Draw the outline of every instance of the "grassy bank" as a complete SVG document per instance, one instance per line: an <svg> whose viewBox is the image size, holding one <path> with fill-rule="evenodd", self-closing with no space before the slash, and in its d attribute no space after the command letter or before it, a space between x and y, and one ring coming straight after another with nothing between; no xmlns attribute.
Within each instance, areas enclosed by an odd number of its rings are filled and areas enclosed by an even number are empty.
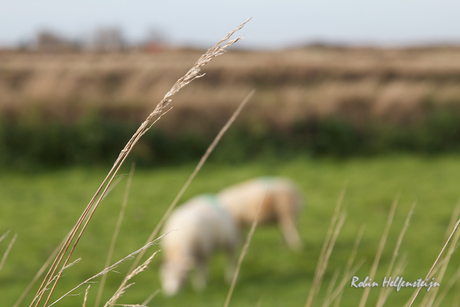
<svg viewBox="0 0 460 307"><path fill-rule="evenodd" d="M383 279L404 220L413 202L418 202L398 258L407 255L407 265L403 274L405 279L412 280L424 277L444 242L444 235L451 215L460 196L458 192L458 175L460 171L460 158L453 156L422 158L414 156L392 156L376 158L356 158L339 161L331 159L309 159L298 155L295 159L273 160L228 165L215 163L207 163L184 196L184 200L199 193L216 191L228 185L254 176L281 175L293 178L299 185L307 200L307 205L299 217L300 231L306 247L299 253L288 251L283 244L277 229L258 228L254 236L232 299L232 304L240 306L254 306L261 300L263 306L304 306L312 281L315 268L337 198L345 182L347 186L344 202L347 212L347 219L339 236L327 270L319 301L324 297L327 286L337 268L342 273L361 225L367 225L355 260L365 259L365 263L356 274L360 279L368 275L393 200L400 191L401 196L387 244L381 259L376 279ZM24 174L5 172L0 173L0 192L2 199L0 210L0 233L10 230L19 236L0 276L0 296L4 305L11 306L46 258L69 230L105 175L105 170L85 167ZM185 163L181 166L153 169L137 169L133 180L129 202L114 258L119 259L142 245L195 166ZM75 257L83 257L82 261L69 269L59 284L57 293L61 293L101 270L121 204L125 181L122 181L103 202L76 250ZM223 257L218 257L212 264L208 289L197 295L188 286L180 296L168 300L160 294L152 302L173 306L208 305L222 305L229 287L223 281ZM159 287L158 268L161 258L161 252L147 271L136 277L136 284L129 289L121 302L140 303ZM357 306L363 289L353 289L346 284L341 306ZM110 297L130 264L117 268L122 274L110 273L105 294ZM403 289L391 294L387 305L400 306L410 297L412 290ZM83 296L67 298L60 306L73 306L81 304ZM448 275L441 285L445 285L458 265L454 260L448 269ZM379 289L372 288L368 305L374 305ZM88 301L93 301L98 285L92 285ZM443 305L448 307L454 295L452 290ZM7 240L0 243L1 253L6 249Z"/></svg>

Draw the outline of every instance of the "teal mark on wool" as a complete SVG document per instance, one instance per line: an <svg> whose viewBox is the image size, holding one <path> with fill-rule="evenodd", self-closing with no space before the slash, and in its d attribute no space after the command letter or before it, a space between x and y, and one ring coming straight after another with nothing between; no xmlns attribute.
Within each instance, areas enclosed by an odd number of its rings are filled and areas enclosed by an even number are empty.
<svg viewBox="0 0 460 307"><path fill-rule="evenodd" d="M220 209L221 207L221 205L216 195L214 194L208 193L206 194L202 194L201 197L207 200L211 205L218 206Z"/></svg>
<svg viewBox="0 0 460 307"><path fill-rule="evenodd" d="M206 203L211 206L215 208L228 219L229 215L227 211L221 204L219 200L215 194L208 193L206 194L202 194L201 197L206 200Z"/></svg>
<svg viewBox="0 0 460 307"><path fill-rule="evenodd" d="M266 186L271 186L275 180L275 178L274 177L266 176L262 176L264 177L259 177L258 180L263 184Z"/></svg>

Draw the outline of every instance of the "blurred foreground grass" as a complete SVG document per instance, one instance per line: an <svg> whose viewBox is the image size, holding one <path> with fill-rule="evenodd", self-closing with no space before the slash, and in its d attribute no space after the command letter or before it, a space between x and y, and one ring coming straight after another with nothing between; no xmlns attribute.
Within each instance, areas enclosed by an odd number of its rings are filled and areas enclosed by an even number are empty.
<svg viewBox="0 0 460 307"><path fill-rule="evenodd" d="M183 201L199 193L216 192L226 186L255 176L276 175L288 176L296 181L304 193L307 204L299 219L300 230L305 246L301 252L287 251L276 228L258 228L242 266L240 275L231 302L232 306L254 306L261 302L263 306L304 306L313 278L316 264L339 193L347 181L347 187L344 201L347 211L347 219L335 245L317 303L322 303L329 281L337 268L343 272L360 226L367 225L355 262L365 258L365 263L355 275L363 279L368 275L393 200L400 191L401 196L385 249L377 273L376 281L381 284L389 263L397 239L411 204L417 200L417 205L398 257L407 255L408 263L402 276L408 281L424 278L444 243L444 236L450 217L459 198L460 156L442 156L427 158L412 156L387 156L375 158L359 158L344 160L298 158L284 161L263 161L231 165L212 163L206 164L184 196ZM18 232L18 238L0 274L0 294L2 305L11 307L48 256L71 228L105 176L107 170L87 167L30 173L0 172L0 235L11 229L9 239ZM158 221L194 168L193 163L180 166L154 169L136 169L131 187L128 206L113 260L117 260L142 246ZM83 258L81 262L68 269L59 284L55 297L102 270L121 204L127 176L103 202L89 225L74 255ZM223 281L224 259L222 255L213 260L209 274L208 288L202 293L194 293L189 285L178 297L166 298L160 292L149 305L184 306L222 306L229 287ZM135 283L118 303L140 303L160 286L158 275L161 252L148 270L135 278ZM116 269L122 274L110 273L104 294L105 299L113 294L131 263L127 263ZM364 289L352 289L347 282L341 306L357 306ZM411 288L391 293L387 305L402 306L413 292ZM57 306L81 306L85 287L77 291L82 295L65 299ZM458 266L458 255L454 254L447 275L441 285L441 290ZM374 306L380 287L371 289L368 305ZM93 304L97 290L97 284L91 284L88 307ZM449 306L454 298L455 286L442 305ZM6 248L8 239L0 243L0 256ZM30 294L22 305L27 307L32 299ZM158 249L155 245L148 254ZM122 173L128 174L126 165Z"/></svg>

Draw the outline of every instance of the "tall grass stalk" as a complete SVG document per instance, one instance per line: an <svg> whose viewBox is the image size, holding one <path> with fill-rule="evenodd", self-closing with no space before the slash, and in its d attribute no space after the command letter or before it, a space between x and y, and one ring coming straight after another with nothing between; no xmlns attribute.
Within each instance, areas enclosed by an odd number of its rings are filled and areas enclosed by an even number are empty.
<svg viewBox="0 0 460 307"><path fill-rule="evenodd" d="M1 271L8 256L17 238L17 234L15 234L9 244L4 254L3 254L2 258L0 262L0 271Z"/></svg>
<svg viewBox="0 0 460 307"><path fill-rule="evenodd" d="M460 232L457 232L454 237L447 253L443 260L443 261L439 266L439 271L437 275L437 282L440 283L442 282L444 275L452 255L456 248L457 243L459 239L460 233ZM421 306L432 306L433 304L439 289L440 288L436 287L433 290L426 294L422 302ZM452 221L455 221L458 217L459 216L454 214L451 219L450 225L451 224L453 224ZM450 230L449 228L448 231Z"/></svg>
<svg viewBox="0 0 460 307"><path fill-rule="evenodd" d="M60 243L51 254L30 282L26 288L18 299L13 306L14 307L18 307L24 299L26 295L30 292L31 289L47 268L60 250L63 245L69 234L68 234ZM107 192L105 196L107 196L121 180L123 178L119 178L111 185L110 189Z"/></svg>
<svg viewBox="0 0 460 307"><path fill-rule="evenodd" d="M451 232L454 227L455 223L459 218L460 214L460 199L459 199L454 210L445 233L444 241L447 240Z"/></svg>
<svg viewBox="0 0 460 307"><path fill-rule="evenodd" d="M454 299L453 302L452 307L459 307L460 299L460 283L457 283L457 287L456 291L457 290L454 295Z"/></svg>
<svg viewBox="0 0 460 307"><path fill-rule="evenodd" d="M346 214L342 212L339 219L335 230L332 237L326 253L325 256L319 275L320 276L317 287L316 294L317 295L321 286L324 276L326 270L328 265L329 260L336 242L338 236L346 219ZM313 300L313 304L315 302L316 298Z"/></svg>
<svg viewBox="0 0 460 307"><path fill-rule="evenodd" d="M126 209L129 193L134 172L135 168L135 163L132 163L130 172L128 178L123 199L121 208L115 229L113 234L108 253L106 261L104 267L108 267L110 265L118 236ZM97 294L95 305L97 307L101 304L100 303L107 276L107 274L104 274L101 279Z"/></svg>
<svg viewBox="0 0 460 307"><path fill-rule="evenodd" d="M78 258L72 262L61 268L59 273L61 274L67 269L80 262L82 258ZM41 294L47 290L48 290L49 285L50 285L57 279L58 275L55 275L52 279L48 281L48 283L44 286L43 290L38 294ZM37 300L39 296L35 296L32 302L32 305Z"/></svg>
<svg viewBox="0 0 460 307"><path fill-rule="evenodd" d="M374 279L376 272L386 241L391 225L393 221L394 215L398 203L399 197L399 193L393 202L387 221L384 231L382 235L374 261L372 265L370 274L369 275L369 279L372 280ZM366 287L364 290L359 306L360 307L364 307L366 303L370 291L370 287Z"/></svg>
<svg viewBox="0 0 460 307"><path fill-rule="evenodd" d="M323 307L326 306L327 299L331 296L338 278L340 271L340 269L336 269L330 281L327 289L326 294L323 301Z"/></svg>
<svg viewBox="0 0 460 307"><path fill-rule="evenodd" d="M7 231L1 236L0 237L0 243L2 241L9 235L10 231L9 229L8 231Z"/></svg>
<svg viewBox="0 0 460 307"><path fill-rule="evenodd" d="M343 276L342 280L339 285L334 291L331 296L327 299L323 306L329 306L332 301L337 298L335 306L339 306L340 305L341 295L346 284L348 284L350 279L359 269L364 263L366 261L363 259L361 259L349 272L348 274Z"/></svg>
<svg viewBox="0 0 460 307"><path fill-rule="evenodd" d="M154 257L158 251L152 254L148 259L129 274L127 278L123 280L122 284L112 297L106 303L103 307L111 306L123 295L127 288L128 288L134 284L135 283L128 284L126 283L130 280L135 276L142 272L146 270L148 266L152 261Z"/></svg>
<svg viewBox="0 0 460 307"><path fill-rule="evenodd" d="M64 243L67 237L68 236L66 236L55 249L42 266L31 281L13 306L14 307L18 307L21 303L25 297L30 291L31 289L44 272L51 262L56 256L59 251Z"/></svg>
<svg viewBox="0 0 460 307"><path fill-rule="evenodd" d="M438 297L436 301L432 306L435 307L439 307L444 299L448 292L452 287L458 280L460 277L460 265L459 267L449 281L444 287L443 291L441 293Z"/></svg>
<svg viewBox="0 0 460 307"><path fill-rule="evenodd" d="M166 111L166 109L172 100L172 96L195 79L205 76L201 73L201 68L210 62L214 58L223 54L226 49L241 39L240 37L230 40L230 38L234 33L242 28L249 20L248 20L229 33L214 46L204 53L187 73L177 81L164 97L157 105L153 111L140 126L122 150L106 177L92 198L73 228L69 236L61 249L38 290L36 297L30 306L38 306L43 298L45 288L49 281L54 280L53 284L45 301L43 306L46 307L60 278L61 270L57 270L59 266L65 267L69 261L81 237L93 215L107 191L117 173L134 146L139 140ZM57 271L56 279L54 277Z"/></svg>
<svg viewBox="0 0 460 307"><path fill-rule="evenodd" d="M365 226L363 225L360 229L354 243L352 251L347 262L346 267L344 271L344 275L342 280L340 284L339 285L338 289L340 289L337 293L338 297L334 305L336 307L340 305L341 298L343 293L343 288L348 281L351 276L350 273L351 268L357 253L358 247L361 241L364 232ZM331 303L334 298L330 295L323 306L327 306Z"/></svg>
<svg viewBox="0 0 460 307"><path fill-rule="evenodd" d="M393 266L395 262L404 236L406 231L407 231L409 224L411 218L416 205L415 201L410 209L408 214L404 223L404 225L398 237L396 245L394 249L392 257L385 276L391 276L392 270L393 270ZM379 293L379 295L377 301L377 306L375 307L382 307L388 296L387 294L385 297L385 292L388 291L388 294L391 289L392 288L389 289L382 287ZM394 275L398 277L398 274Z"/></svg>
<svg viewBox="0 0 460 307"><path fill-rule="evenodd" d="M440 271L444 264L450 260L450 258L446 257L445 257L438 261L438 262L434 268L431 273L431 276L434 276ZM431 292L427 292L419 306L426 306L427 302L428 299ZM415 291L412 297L408 300L404 306L404 307L408 307L410 303L414 296L415 296L416 292ZM456 249L458 246L455 248Z"/></svg>
<svg viewBox="0 0 460 307"><path fill-rule="evenodd" d="M260 213L263 205L265 201L266 195L268 191L266 191L262 199L258 209L257 214L252 224L249 232L247 236L243 247L239 257L238 261L232 280L224 305L224 307L228 307L236 282L241 266L243 260L246 254L250 244L250 242L255 230L258 223Z"/></svg>
<svg viewBox="0 0 460 307"><path fill-rule="evenodd" d="M153 293L143 302L142 303L141 305L147 305L159 292L160 294L160 289L158 289Z"/></svg>
<svg viewBox="0 0 460 307"><path fill-rule="evenodd" d="M87 279L67 292L58 299L49 305L50 307L54 305L60 301L64 298L70 295L76 290L82 286L89 283L95 279L114 270L117 266L126 261L132 259L135 255L157 243L158 241L161 237L156 240L151 242L150 242L139 249L131 253L108 267L104 268L102 271L95 275ZM68 266L64 268L65 270Z"/></svg>
<svg viewBox="0 0 460 307"><path fill-rule="evenodd" d="M83 307L86 307L87 300L89 291L91 285L88 285L88 286L85 291L84 299L83 303Z"/></svg>
<svg viewBox="0 0 460 307"><path fill-rule="evenodd" d="M456 232L457 229L460 224L460 218L455 225L446 242L442 248L435 261L427 274L427 275L423 281L427 282L433 271L435 267L439 261L447 246ZM419 287L416 291L411 299L409 305L407 306L411 307L414 303L422 288L423 287Z"/></svg>
<svg viewBox="0 0 460 307"><path fill-rule="evenodd" d="M187 189L202 167L222 137L237 117L243 108L253 95L255 92L253 89L244 99L230 118L217 135L202 157L192 173L187 180L171 204L168 208L163 216L152 232L147 241L150 241L157 236L161 228ZM134 262L129 271L132 271L139 262L143 255L141 252Z"/></svg>
<svg viewBox="0 0 460 307"><path fill-rule="evenodd" d="M396 264L396 265L393 271L392 270L392 275L386 275L389 276L401 276L407 264L407 256L405 253L399 260ZM383 293L382 297L378 299L377 304L383 306L388 298L388 297L393 290L393 288L387 288Z"/></svg>
<svg viewBox="0 0 460 307"><path fill-rule="evenodd" d="M321 274L322 274L323 263L326 261L325 256L331 241L333 234L334 228L336 228L337 219L338 219L343 200L345 194L346 188L347 183L345 183L340 193L329 227L327 231L326 237L323 243L322 249L319 256L318 263L316 267L313 283L310 289L308 297L306 302L305 307L309 307L314 305L314 302L321 283L322 278Z"/></svg>

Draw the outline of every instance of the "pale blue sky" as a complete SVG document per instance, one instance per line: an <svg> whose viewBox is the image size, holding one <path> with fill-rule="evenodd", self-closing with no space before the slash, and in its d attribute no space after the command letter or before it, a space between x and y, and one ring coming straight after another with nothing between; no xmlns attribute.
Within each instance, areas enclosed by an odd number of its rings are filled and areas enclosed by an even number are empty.
<svg viewBox="0 0 460 307"><path fill-rule="evenodd" d="M238 0L225 1L221 0L182 1L174 0L50 0L31 1L23 0L9 1L0 0L0 45L9 45L32 38L39 29L49 29L69 38L80 38L90 35L96 28L116 26L122 29L125 36L131 42L139 41L146 36L149 29L159 29L167 35L170 42L176 44L192 44L204 47L211 46L228 32L249 17L254 19L240 32L247 37L238 45L248 47L277 48L317 41L353 44L400 45L432 43L460 43L460 1L446 0L429 1L425 0L388 0L348 1L328 0L320 1L268 0L264 1Z"/></svg>

